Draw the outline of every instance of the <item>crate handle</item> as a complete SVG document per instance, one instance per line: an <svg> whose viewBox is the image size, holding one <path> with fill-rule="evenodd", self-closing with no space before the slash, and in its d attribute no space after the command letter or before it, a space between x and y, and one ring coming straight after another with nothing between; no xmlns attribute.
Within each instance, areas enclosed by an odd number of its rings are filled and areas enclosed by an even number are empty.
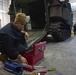
<svg viewBox="0 0 76 75"><path fill-rule="evenodd" d="M44 51L44 46L40 48L39 49L40 52Z"/></svg>

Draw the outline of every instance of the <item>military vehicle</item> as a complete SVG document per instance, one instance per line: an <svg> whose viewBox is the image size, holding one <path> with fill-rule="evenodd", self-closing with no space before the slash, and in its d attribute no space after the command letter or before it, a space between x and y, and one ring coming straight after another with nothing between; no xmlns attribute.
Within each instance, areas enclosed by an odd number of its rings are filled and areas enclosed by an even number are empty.
<svg viewBox="0 0 76 75"><path fill-rule="evenodd" d="M16 14L16 13L21 12L25 13L28 16L30 16L30 19L31 29L27 29L27 30L29 34L30 35L28 40L27 41L29 46L33 45L34 43L38 42L49 34L52 35L53 38L57 41L63 41L69 38L70 36L71 38L71 32L73 21L73 15L71 7L71 3L70 5L69 0L11 0L11 2L9 10L10 19L11 23L13 21ZM24 29L25 31L25 28Z"/></svg>

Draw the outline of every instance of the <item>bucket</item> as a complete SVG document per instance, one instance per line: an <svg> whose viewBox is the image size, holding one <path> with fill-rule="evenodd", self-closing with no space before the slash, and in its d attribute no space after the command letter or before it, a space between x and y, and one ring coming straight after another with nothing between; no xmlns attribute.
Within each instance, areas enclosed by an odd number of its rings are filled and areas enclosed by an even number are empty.
<svg viewBox="0 0 76 75"><path fill-rule="evenodd" d="M31 30L32 28L30 23L29 22L26 26L27 31L28 30Z"/></svg>

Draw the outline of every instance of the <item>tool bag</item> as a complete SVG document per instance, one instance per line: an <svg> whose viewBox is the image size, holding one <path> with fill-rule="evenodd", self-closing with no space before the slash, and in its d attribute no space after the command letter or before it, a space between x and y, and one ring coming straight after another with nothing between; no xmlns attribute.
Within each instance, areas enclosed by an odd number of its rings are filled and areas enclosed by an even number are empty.
<svg viewBox="0 0 76 75"><path fill-rule="evenodd" d="M10 61L6 62L5 61L4 68L4 69L8 71L9 72L13 73L17 75L22 75L23 71L24 70L22 65L15 63L14 63Z"/></svg>

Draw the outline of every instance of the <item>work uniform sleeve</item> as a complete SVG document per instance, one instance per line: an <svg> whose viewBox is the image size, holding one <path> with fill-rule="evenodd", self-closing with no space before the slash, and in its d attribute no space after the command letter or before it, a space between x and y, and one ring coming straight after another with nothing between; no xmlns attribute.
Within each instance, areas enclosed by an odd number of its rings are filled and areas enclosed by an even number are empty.
<svg viewBox="0 0 76 75"><path fill-rule="evenodd" d="M23 49L24 50L25 48L25 52L31 51L33 48L31 45L29 48L25 38L23 34L22 35L20 39L20 43L21 43L18 50L21 49L22 50Z"/></svg>
<svg viewBox="0 0 76 75"><path fill-rule="evenodd" d="M20 42L25 48L25 49L29 47L28 46L23 33L22 35L21 33Z"/></svg>
<svg viewBox="0 0 76 75"><path fill-rule="evenodd" d="M19 52L15 46L14 42L15 40L11 37L9 36L8 35L4 41L5 51L7 57L13 60L15 60L18 56Z"/></svg>
<svg viewBox="0 0 76 75"><path fill-rule="evenodd" d="M26 41L23 34L20 36L19 42L20 40L20 42L17 47L17 50L20 52L18 53L22 55L27 52L27 48L28 48Z"/></svg>

